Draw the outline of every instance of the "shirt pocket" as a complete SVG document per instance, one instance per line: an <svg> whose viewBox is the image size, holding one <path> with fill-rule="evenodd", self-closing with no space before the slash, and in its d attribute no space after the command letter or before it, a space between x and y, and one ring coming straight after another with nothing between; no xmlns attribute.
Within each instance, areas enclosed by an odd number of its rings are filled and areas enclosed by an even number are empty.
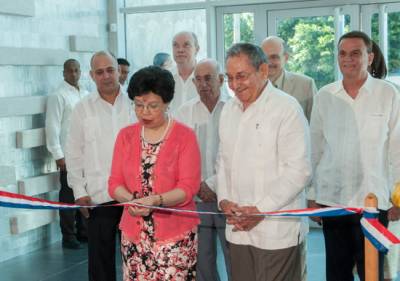
<svg viewBox="0 0 400 281"><path fill-rule="evenodd" d="M97 120L94 118L89 118L84 121L83 127L84 141L84 164L85 174L90 177L100 172L100 167L98 151L98 145L97 140L99 136L97 134L97 127L96 129Z"/></svg>
<svg viewBox="0 0 400 281"><path fill-rule="evenodd" d="M370 114L366 117L364 127L364 132L363 137L366 137L370 144L374 146L385 142L387 138L388 130L388 126L387 122L386 117L383 113L373 113L375 114Z"/></svg>

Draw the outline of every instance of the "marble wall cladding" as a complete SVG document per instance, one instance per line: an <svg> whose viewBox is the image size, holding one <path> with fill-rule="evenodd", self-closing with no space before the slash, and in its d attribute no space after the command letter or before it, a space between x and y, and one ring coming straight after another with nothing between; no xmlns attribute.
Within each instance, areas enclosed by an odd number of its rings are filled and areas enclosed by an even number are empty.
<svg viewBox="0 0 400 281"><path fill-rule="evenodd" d="M81 64L82 75L81 82L87 88L93 87L89 74L89 64L92 53L88 52L70 52L69 36L83 36L98 37L103 46L107 46L108 42L107 23L107 6L108 0L71 0L67 1L57 0L27 0L35 3L34 15L30 17L0 14L0 47L60 49L68 51L71 58L77 59ZM16 180L26 177L30 177L55 170L55 166L45 147L40 147L28 149L16 149L15 135L16 131L44 127L44 113L31 116L13 116L0 118L0 189L17 193ZM43 95L47 95L55 89L63 79L62 74L62 66L24 66L0 65L0 98L5 97ZM22 210L0 208L0 262L37 249L60 239L60 233L58 222L23 233L16 235L10 235L10 218ZM57 200L58 194L54 192L46 195L47 199Z"/></svg>

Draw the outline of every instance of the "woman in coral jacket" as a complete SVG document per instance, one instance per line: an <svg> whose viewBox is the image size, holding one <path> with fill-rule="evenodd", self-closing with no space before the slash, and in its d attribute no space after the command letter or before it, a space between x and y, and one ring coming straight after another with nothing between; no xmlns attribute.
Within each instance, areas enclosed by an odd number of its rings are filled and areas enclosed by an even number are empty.
<svg viewBox="0 0 400 281"><path fill-rule="evenodd" d="M184 125L172 119L166 112L174 93L174 78L169 72L158 67L150 66L140 70L133 75L130 81L128 89L129 96L133 102L138 122L121 130L116 140L113 157L111 175L109 179L109 194L119 202L134 202L149 206L160 206L171 207L181 210L195 210L194 196L198 191L200 183L200 153L194 132ZM121 243L121 248L123 259L123 276L125 281L136 280L194 280L197 254L197 227L199 220L197 215L165 211L135 206L125 207L120 224L120 228L122 232Z"/></svg>

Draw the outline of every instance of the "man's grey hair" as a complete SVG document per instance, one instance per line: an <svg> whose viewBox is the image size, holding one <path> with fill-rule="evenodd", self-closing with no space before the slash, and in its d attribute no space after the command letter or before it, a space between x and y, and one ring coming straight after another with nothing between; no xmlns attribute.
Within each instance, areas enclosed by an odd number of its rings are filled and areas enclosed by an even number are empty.
<svg viewBox="0 0 400 281"><path fill-rule="evenodd" d="M217 73L218 74L222 74L221 70L221 66L220 66L219 62L214 59L210 58L206 58L201 60L197 63L196 68L198 64L199 65L203 63L211 63L213 66Z"/></svg>
<svg viewBox="0 0 400 281"><path fill-rule="evenodd" d="M113 64L117 70L118 68L118 64L117 60L114 55L107 51L101 50L103 51L99 51L95 53L94 53L90 61L90 66L92 71L93 69L93 62L96 57L101 56L107 56L112 60Z"/></svg>
<svg viewBox="0 0 400 281"><path fill-rule="evenodd" d="M239 55L246 55L249 59L252 66L257 70L258 70L260 66L264 63L268 63L268 59L263 51L260 47L250 43L236 43L227 50L225 61L225 65L229 58L241 56Z"/></svg>
<svg viewBox="0 0 400 281"><path fill-rule="evenodd" d="M188 31L180 31L182 32L178 32L173 38L173 42L178 35L187 34L191 35L193 39L194 45L196 49L199 49L199 44L197 36L194 32Z"/></svg>
<svg viewBox="0 0 400 281"><path fill-rule="evenodd" d="M275 36L268 36L262 41L261 46L265 46L263 45L269 42L273 42L277 43L281 45L282 51L284 54L287 53L289 53L289 49L287 44L286 43L281 37Z"/></svg>

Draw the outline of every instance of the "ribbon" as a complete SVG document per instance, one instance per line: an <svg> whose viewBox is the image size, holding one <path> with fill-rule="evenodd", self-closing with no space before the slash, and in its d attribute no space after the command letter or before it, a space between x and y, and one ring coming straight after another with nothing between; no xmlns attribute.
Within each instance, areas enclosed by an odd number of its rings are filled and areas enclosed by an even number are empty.
<svg viewBox="0 0 400 281"><path fill-rule="evenodd" d="M380 213L375 210L368 209L364 209L363 216L360 221L364 235L374 246L377 250L381 252L386 253L392 245L400 243L400 240L381 224L378 220L378 214Z"/></svg>
<svg viewBox="0 0 400 281"><path fill-rule="evenodd" d="M328 207L324 208L310 208L269 212L261 212L253 215L255 216L276 217L308 217L312 216L319 217L341 216L357 214L364 214L361 220L361 224L364 234L379 251L386 252L391 245L400 244L400 240L393 234L389 231L378 221L377 216L378 212L374 209L360 208L336 207ZM185 210L165 207L147 206L141 204L129 202L130 203L120 203L112 205L99 205L85 206L51 201L14 193L4 191L0 191L0 206L4 207L28 209L47 209L60 210L84 208L110 207L115 206L130 206L134 205L153 209L178 213L188 213L204 215L220 215L221 213L217 212L213 212L189 210Z"/></svg>

